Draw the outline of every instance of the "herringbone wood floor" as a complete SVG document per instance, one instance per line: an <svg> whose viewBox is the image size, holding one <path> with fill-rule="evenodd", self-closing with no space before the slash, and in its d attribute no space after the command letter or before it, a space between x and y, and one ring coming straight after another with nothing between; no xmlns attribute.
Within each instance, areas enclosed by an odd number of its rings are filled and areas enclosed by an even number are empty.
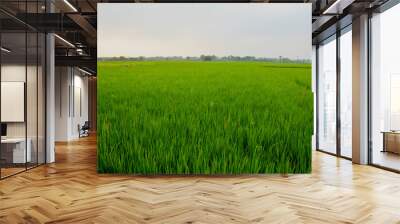
<svg viewBox="0 0 400 224"><path fill-rule="evenodd" d="M95 138L91 137L80 141L57 145L57 163L40 167L10 178L0 181L0 223L173 223L382 223L400 223L400 175L375 168L366 166L352 165L350 161L336 158L316 151L313 155L313 172L309 175L290 175L286 177L278 175L227 177L143 177L108 175L97 175L96 170L96 149Z"/></svg>

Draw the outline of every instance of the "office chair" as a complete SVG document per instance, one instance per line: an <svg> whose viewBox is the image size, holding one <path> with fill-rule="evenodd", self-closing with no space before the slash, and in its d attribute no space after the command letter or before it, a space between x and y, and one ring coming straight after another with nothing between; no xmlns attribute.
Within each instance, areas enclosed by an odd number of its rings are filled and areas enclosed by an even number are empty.
<svg viewBox="0 0 400 224"><path fill-rule="evenodd" d="M89 130L90 128L89 121L85 121L84 125L81 128L79 124L78 126L79 132L79 138L84 137L90 136L89 135Z"/></svg>

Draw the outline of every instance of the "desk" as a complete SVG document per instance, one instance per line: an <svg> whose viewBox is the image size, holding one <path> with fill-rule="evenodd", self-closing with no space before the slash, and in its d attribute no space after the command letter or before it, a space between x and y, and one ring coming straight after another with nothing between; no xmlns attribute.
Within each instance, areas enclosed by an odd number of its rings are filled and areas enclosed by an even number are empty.
<svg viewBox="0 0 400 224"><path fill-rule="evenodd" d="M400 131L385 131L387 132L382 132L383 136L383 151L381 152L390 152L398 154L400 154Z"/></svg>
<svg viewBox="0 0 400 224"><path fill-rule="evenodd" d="M25 138L7 138L5 139L1 139L2 151L2 159L5 159L7 164L8 163L18 164L22 163L31 162L31 146L32 144L31 139L28 138L26 142L28 143L26 149L27 149L25 153Z"/></svg>

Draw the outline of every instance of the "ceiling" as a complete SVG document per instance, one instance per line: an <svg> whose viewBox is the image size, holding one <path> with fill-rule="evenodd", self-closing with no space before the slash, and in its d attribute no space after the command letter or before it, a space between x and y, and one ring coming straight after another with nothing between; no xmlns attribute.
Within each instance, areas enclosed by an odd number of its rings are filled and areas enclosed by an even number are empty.
<svg viewBox="0 0 400 224"><path fill-rule="evenodd" d="M47 7L46 0L1 0L0 5L0 17L1 27L3 32L16 32L30 28L42 32L55 32L60 38L56 37L56 64L84 67L96 73L97 51L97 3L129 3L146 2L169 3L173 2L177 3L190 2L225 2L286 3L312 3L313 40L318 40L331 27L335 25L337 21L347 16L352 16L360 12L376 7L388 0L215 0L195 0L191 1L185 0L47 0Z"/></svg>

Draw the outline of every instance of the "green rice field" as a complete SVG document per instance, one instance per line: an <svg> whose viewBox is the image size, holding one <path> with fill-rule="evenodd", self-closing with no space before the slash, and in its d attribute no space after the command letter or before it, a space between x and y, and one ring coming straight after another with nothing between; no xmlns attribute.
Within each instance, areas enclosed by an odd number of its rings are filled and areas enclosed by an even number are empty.
<svg viewBox="0 0 400 224"><path fill-rule="evenodd" d="M98 66L98 172L103 173L150 174L252 174L275 173L309 173L311 169L311 138L313 130L313 98L311 90L311 65L261 62L185 61L127 61L123 62L99 61Z"/></svg>

